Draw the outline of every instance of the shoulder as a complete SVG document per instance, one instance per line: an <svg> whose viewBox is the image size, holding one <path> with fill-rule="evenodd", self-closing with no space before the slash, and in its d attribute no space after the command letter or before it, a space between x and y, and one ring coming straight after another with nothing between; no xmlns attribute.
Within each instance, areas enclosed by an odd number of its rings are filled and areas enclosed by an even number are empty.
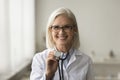
<svg viewBox="0 0 120 80"><path fill-rule="evenodd" d="M75 49L75 55L80 59L86 62L92 63L92 61L91 57L87 55L87 54L83 52L78 49Z"/></svg>

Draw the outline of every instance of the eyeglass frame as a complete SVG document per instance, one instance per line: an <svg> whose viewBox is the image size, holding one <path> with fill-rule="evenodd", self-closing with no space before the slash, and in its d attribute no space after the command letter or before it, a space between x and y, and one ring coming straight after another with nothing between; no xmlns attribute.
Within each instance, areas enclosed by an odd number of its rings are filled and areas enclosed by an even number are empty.
<svg viewBox="0 0 120 80"><path fill-rule="evenodd" d="M66 32L70 32L74 27L74 25L65 25L61 26L57 25L51 25L50 29L51 28L54 32L59 32L60 30L64 30ZM55 28L56 28L56 29L55 30Z"/></svg>

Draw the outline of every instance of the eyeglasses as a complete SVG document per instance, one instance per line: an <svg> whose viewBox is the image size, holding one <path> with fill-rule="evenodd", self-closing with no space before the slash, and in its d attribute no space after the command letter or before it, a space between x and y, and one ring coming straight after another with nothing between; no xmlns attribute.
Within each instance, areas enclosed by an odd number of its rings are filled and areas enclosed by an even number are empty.
<svg viewBox="0 0 120 80"><path fill-rule="evenodd" d="M67 25L61 26L57 25L53 25L52 27L51 25L51 29L55 32L59 32L61 29L65 31L66 32L68 32L72 30L73 29L73 25Z"/></svg>

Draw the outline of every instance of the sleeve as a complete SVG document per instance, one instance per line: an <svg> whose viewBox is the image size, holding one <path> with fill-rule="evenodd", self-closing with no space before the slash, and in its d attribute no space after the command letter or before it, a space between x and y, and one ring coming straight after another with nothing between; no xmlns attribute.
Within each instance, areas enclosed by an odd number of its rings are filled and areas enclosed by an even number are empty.
<svg viewBox="0 0 120 80"><path fill-rule="evenodd" d="M89 65L87 75L87 79L85 80L95 80L93 68L93 63L91 59L89 61Z"/></svg>
<svg viewBox="0 0 120 80"><path fill-rule="evenodd" d="M30 80L46 80L45 71L45 62L42 56L38 54L36 54L33 58L32 65L31 66L32 70L30 76Z"/></svg>

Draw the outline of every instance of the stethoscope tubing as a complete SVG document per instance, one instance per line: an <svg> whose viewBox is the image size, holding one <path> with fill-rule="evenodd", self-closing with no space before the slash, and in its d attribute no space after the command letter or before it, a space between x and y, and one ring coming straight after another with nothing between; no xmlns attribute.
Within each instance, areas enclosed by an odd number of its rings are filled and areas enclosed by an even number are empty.
<svg viewBox="0 0 120 80"><path fill-rule="evenodd" d="M59 58L58 62L59 64L59 61L61 61L61 65L57 64L59 65L58 66L59 70L59 78L60 80L64 80L64 76L63 69L63 61L67 58L69 53L68 53L65 58ZM60 65L61 67L61 68L60 70Z"/></svg>

